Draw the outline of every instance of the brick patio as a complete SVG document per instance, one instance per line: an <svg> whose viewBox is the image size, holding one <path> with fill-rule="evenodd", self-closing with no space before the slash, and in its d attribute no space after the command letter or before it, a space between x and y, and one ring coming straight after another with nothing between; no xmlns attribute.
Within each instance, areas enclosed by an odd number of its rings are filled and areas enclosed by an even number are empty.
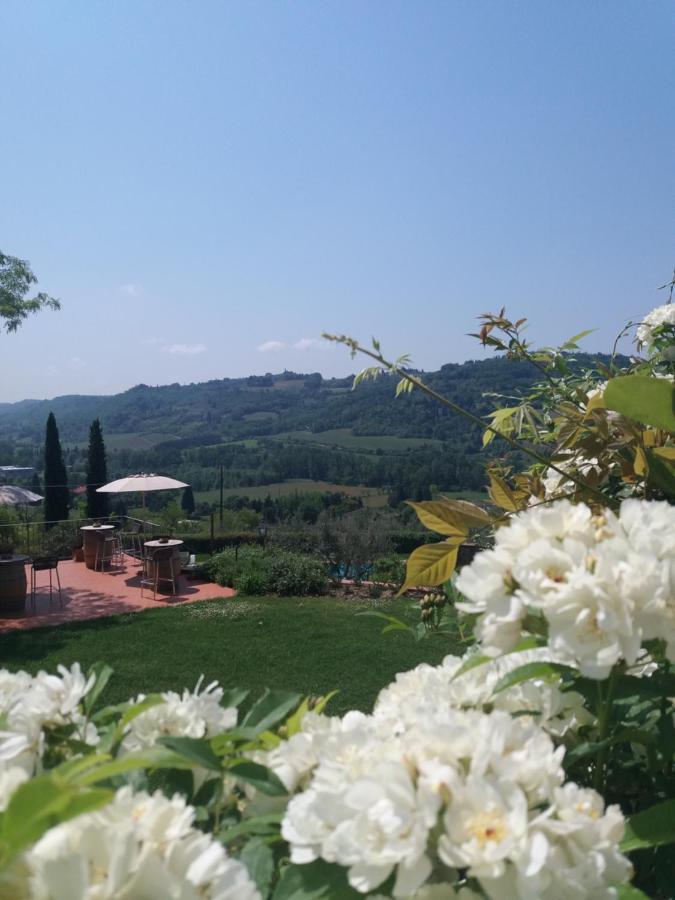
<svg viewBox="0 0 675 900"><path fill-rule="evenodd" d="M140 569L135 560L125 558L125 562L114 564L104 572L88 570L83 562L61 561L58 567L62 588L63 609L59 604L58 593L54 590L51 606L49 602L49 572L37 572L36 613L32 612L30 601L30 567L26 568L28 594L25 613L0 618L0 632L18 629L24 630L124 613L133 613L148 609L180 605L203 600L234 596L235 590L200 580L190 580L181 574L178 584L178 594L172 597L157 593L157 600L153 600L152 590L145 589L141 598ZM56 580L52 572L54 585Z"/></svg>

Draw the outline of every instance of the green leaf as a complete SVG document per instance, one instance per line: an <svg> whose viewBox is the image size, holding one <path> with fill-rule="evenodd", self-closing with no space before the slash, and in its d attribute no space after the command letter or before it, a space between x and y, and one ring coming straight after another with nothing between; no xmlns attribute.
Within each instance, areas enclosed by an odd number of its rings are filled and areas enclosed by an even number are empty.
<svg viewBox="0 0 675 900"><path fill-rule="evenodd" d="M77 772L69 776L73 782L81 786L94 785L133 771L151 769L192 769L194 765L184 756L160 747L155 747L135 753L129 753L114 759L105 760L95 766L88 768L81 773Z"/></svg>
<svg viewBox="0 0 675 900"><path fill-rule="evenodd" d="M208 740L187 737L169 736L158 737L158 743L194 764L210 770L220 772L222 768L222 761L214 752Z"/></svg>
<svg viewBox="0 0 675 900"><path fill-rule="evenodd" d="M402 630L409 631L414 633L414 629L403 621L395 617L376 611L370 610L356 613L356 616L366 616L380 619L388 623L381 632L383 634L397 630Z"/></svg>
<svg viewBox="0 0 675 900"><path fill-rule="evenodd" d="M441 542L423 545L415 549L407 561L405 582L398 592L397 597L412 587L440 585L450 578L456 566L458 550L461 539L456 538Z"/></svg>
<svg viewBox="0 0 675 900"><path fill-rule="evenodd" d="M476 654L477 655L470 656L459 668L450 681L452 682L467 672L473 669L486 664L492 662L492 658L484 655Z"/></svg>
<svg viewBox="0 0 675 900"><path fill-rule="evenodd" d="M536 679L548 681L559 680L561 676L577 674L577 670L565 665L540 661L535 661L520 666L503 676L494 688L493 693L498 693L522 682Z"/></svg>
<svg viewBox="0 0 675 900"><path fill-rule="evenodd" d="M616 885L616 892L617 900L650 900L650 898L639 889L629 884Z"/></svg>
<svg viewBox="0 0 675 900"><path fill-rule="evenodd" d="M339 866L327 863L322 860L318 860L312 863L303 865L289 864L283 872L273 896L273 900L358 900L364 896L357 892L349 886L345 869Z"/></svg>
<svg viewBox="0 0 675 900"><path fill-rule="evenodd" d="M95 681L92 687L85 697L83 704L86 715L90 716L95 704L108 682L113 673L113 669L105 663L99 661L92 666L89 671L87 677L88 678L93 674L95 677Z"/></svg>
<svg viewBox="0 0 675 900"><path fill-rule="evenodd" d="M301 694L278 690L267 690L252 707L243 720L241 729L256 735L263 731L267 730L285 718L301 701Z"/></svg>
<svg viewBox="0 0 675 900"><path fill-rule="evenodd" d="M578 342L595 331L597 329L587 329L577 334L565 341L561 348L564 350L575 349Z"/></svg>
<svg viewBox="0 0 675 900"><path fill-rule="evenodd" d="M668 431L675 432L675 388L670 381L641 375L631 375L610 379L604 392L604 400L607 407L617 411L628 418Z"/></svg>
<svg viewBox="0 0 675 900"><path fill-rule="evenodd" d="M13 794L2 818L0 841L2 845L2 864L5 864L19 852L37 840L49 829L82 814L100 808L110 802L114 792L103 789L86 789L73 785L56 775L49 773L31 779L20 786Z"/></svg>
<svg viewBox="0 0 675 900"><path fill-rule="evenodd" d="M288 719L285 724L286 732L288 739L301 730L303 718L310 709L310 698L306 697L297 709ZM322 713L330 699L338 693L337 691L332 691L318 699L313 705L312 709L318 716Z"/></svg>
<svg viewBox="0 0 675 900"><path fill-rule="evenodd" d="M621 843L620 848L624 853L643 848L659 846L675 842L675 799L669 799L633 816L627 822L623 841Z"/></svg>
<svg viewBox="0 0 675 900"><path fill-rule="evenodd" d="M245 865L252 879L256 884L261 895L265 898L268 894L275 868L274 856L272 851L265 841L259 838L253 838L243 849L240 855L240 859Z"/></svg>
<svg viewBox="0 0 675 900"><path fill-rule="evenodd" d="M239 707L240 705L246 698L250 692L249 690L237 687L234 687L224 692L220 705L225 708L232 707Z"/></svg>
<svg viewBox="0 0 675 900"><path fill-rule="evenodd" d="M270 796L285 796L288 792L284 785L275 773L263 765L249 761L242 761L232 764L228 767L231 774L237 778L250 784L261 792Z"/></svg>
<svg viewBox="0 0 675 900"><path fill-rule="evenodd" d="M259 835L277 834L280 829L280 824L284 814L283 812L279 812L245 819L236 825L229 827L219 835L220 840L226 844L239 837L252 834Z"/></svg>

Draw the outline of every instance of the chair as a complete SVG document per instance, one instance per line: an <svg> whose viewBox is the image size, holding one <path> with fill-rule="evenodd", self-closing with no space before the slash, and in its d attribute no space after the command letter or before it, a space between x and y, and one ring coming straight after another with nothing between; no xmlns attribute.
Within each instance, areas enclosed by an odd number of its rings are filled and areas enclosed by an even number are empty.
<svg viewBox="0 0 675 900"><path fill-rule="evenodd" d="M49 601L51 606L53 589L52 576L52 571L56 572L56 579L59 601L61 608L63 608L60 580L58 569L58 557L35 557L32 562L31 567L31 602L33 613L36 609L36 602L37 580L36 573L40 571L49 571Z"/></svg>
<svg viewBox="0 0 675 900"><path fill-rule="evenodd" d="M172 586L171 597L177 593L177 585L173 567L174 547L156 548L143 557L144 566L141 581L141 598L145 587L153 587L153 600L155 600L159 584L166 581Z"/></svg>
<svg viewBox="0 0 675 900"><path fill-rule="evenodd" d="M107 535L103 532L96 534L97 543L94 564L94 569L102 571L106 562L112 563L117 553L118 540L112 535Z"/></svg>
<svg viewBox="0 0 675 900"><path fill-rule="evenodd" d="M180 552L179 555L181 563L181 572L186 574L190 577L194 578L198 567L195 554L191 554L188 552Z"/></svg>

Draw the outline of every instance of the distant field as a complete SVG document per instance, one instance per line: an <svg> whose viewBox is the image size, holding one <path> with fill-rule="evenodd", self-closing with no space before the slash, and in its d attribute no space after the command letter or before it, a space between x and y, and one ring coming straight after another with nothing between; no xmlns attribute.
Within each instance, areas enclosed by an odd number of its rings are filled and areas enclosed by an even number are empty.
<svg viewBox="0 0 675 900"><path fill-rule="evenodd" d="M307 431L293 431L276 434L272 436L275 440L280 440L320 444L325 446L340 447L353 450L370 451L381 450L385 452L404 452L426 446L431 447L440 447L442 442L434 439L410 438L404 438L386 435L372 436L353 435L350 429L334 429L315 433Z"/></svg>
<svg viewBox="0 0 675 900"><path fill-rule="evenodd" d="M276 421L279 417L279 413L272 411L255 411L257 412L250 413L243 416L243 420L251 422L260 421Z"/></svg>
<svg viewBox="0 0 675 900"><path fill-rule="evenodd" d="M359 496L363 498L364 505L371 507L378 507L386 505L387 494L376 488L363 486L343 485L321 481L315 481L303 479L295 479L283 482L249 487L244 486L224 489L224 496L244 496L254 499L263 499L268 496L273 497L287 496L296 493L317 493L332 492L343 493L349 496ZM195 501L200 502L219 502L219 489L203 492L195 492Z"/></svg>
<svg viewBox="0 0 675 900"><path fill-rule="evenodd" d="M178 439L179 435L172 433L146 432L148 433L105 433L104 438L106 449L111 450L127 449L132 450L148 450L161 443ZM79 447L87 447L88 442L84 441L73 445Z"/></svg>

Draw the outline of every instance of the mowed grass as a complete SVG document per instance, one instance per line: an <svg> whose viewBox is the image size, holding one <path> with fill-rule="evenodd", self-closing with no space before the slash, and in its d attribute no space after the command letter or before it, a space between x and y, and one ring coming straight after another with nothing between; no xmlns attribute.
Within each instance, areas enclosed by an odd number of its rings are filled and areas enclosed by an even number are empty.
<svg viewBox="0 0 675 900"><path fill-rule="evenodd" d="M224 489L223 496L241 496L253 499L264 499L268 496L273 498L291 495L297 493L317 493L332 492L361 497L366 506L380 507L386 505L387 499L387 494L378 488L362 486L346 485L306 479L294 479L265 485L243 486ZM214 489L209 491L195 492L195 498L197 502L219 502L219 489Z"/></svg>
<svg viewBox="0 0 675 900"><path fill-rule="evenodd" d="M339 690L328 711L336 715L353 708L369 710L379 690L391 681L397 673L423 662L437 663L448 653L461 651L446 638L437 635L417 643L409 633L395 632L381 636L384 621L356 614L370 609L397 616L415 625L420 615L409 600L368 600L357 598L254 598L236 597L46 628L0 635L0 661L4 667L35 672L41 669L53 671L59 663L69 665L78 660L85 670L98 659L107 662L116 672L102 699L108 703L121 702L137 694L194 686L201 673L207 682L216 679L225 687L239 686L251 689L255 697L267 686L313 695Z"/></svg>
<svg viewBox="0 0 675 900"><path fill-rule="evenodd" d="M334 429L321 432L312 432L303 430L286 432L269 436L273 439L306 443L316 443L326 446L372 452L378 450L385 452L401 453L425 447L439 448L443 445L440 440L421 438L405 438L388 435L354 435L350 429Z"/></svg>

